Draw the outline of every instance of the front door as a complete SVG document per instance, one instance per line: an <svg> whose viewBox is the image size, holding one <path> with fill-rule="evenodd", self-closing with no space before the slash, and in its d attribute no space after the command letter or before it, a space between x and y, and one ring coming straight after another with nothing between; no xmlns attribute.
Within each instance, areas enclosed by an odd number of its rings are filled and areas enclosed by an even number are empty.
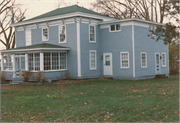
<svg viewBox="0 0 180 123"><path fill-rule="evenodd" d="M15 71L21 71L25 70L25 56L23 55L16 55L15 58ZM15 77L18 78L20 77L20 73L18 72L16 72Z"/></svg>
<svg viewBox="0 0 180 123"><path fill-rule="evenodd" d="M155 69L157 74L160 74L161 73L160 68L160 53L155 53Z"/></svg>
<svg viewBox="0 0 180 123"><path fill-rule="evenodd" d="M103 53L103 57L104 71L104 75L113 75L112 72L112 53Z"/></svg>

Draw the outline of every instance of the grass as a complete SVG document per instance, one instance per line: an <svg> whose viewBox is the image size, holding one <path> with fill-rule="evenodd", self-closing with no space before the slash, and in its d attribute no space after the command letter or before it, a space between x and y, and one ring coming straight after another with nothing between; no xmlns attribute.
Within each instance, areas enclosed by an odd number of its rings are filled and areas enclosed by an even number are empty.
<svg viewBox="0 0 180 123"><path fill-rule="evenodd" d="M147 80L131 81L109 80L88 80L84 82L69 84L63 84L61 89L60 85L27 86L20 85L12 86L5 86L1 87L1 122L18 122L22 121L29 122L58 122L62 121L66 122L70 122L74 121L79 122L156 122L175 122L179 121L179 77L175 76L167 79L157 79Z"/></svg>

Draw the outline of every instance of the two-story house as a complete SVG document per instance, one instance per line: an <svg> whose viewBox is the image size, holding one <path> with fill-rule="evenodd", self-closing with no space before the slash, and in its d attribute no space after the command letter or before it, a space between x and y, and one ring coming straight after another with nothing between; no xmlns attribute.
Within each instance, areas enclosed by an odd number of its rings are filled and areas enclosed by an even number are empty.
<svg viewBox="0 0 180 123"><path fill-rule="evenodd" d="M164 44L162 40L156 42L146 35L150 34L149 29L153 29L158 25L162 25L164 24L138 19L134 18L121 20L109 17L106 16L76 5L66 7L57 9L31 19L12 24L11 26L15 28L16 34L16 48L1 51L1 70L6 73L8 79L10 79L10 75L19 69L23 71L31 70L34 74L38 71L42 71L46 79L50 79L52 80L60 78L65 72L69 73L71 79L97 78L102 76L105 77L111 77L115 79L125 79L132 80L153 78L158 74L163 74L169 77L168 54L168 46ZM18 74L13 74L13 78L19 78Z"/></svg>

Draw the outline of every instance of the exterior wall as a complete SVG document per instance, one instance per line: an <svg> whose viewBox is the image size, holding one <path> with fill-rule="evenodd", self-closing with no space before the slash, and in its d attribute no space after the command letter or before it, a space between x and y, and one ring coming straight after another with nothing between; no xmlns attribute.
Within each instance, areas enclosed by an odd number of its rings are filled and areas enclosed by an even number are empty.
<svg viewBox="0 0 180 123"><path fill-rule="evenodd" d="M13 79L13 75L11 78L10 76L14 73L11 71L2 71L3 77L4 75L6 80L10 80Z"/></svg>
<svg viewBox="0 0 180 123"><path fill-rule="evenodd" d="M101 75L100 70L100 66L103 64L100 64L101 57L100 52L100 48L99 31L99 27L100 26L96 25L96 43L90 43L89 40L89 24L81 23L80 26L80 39L81 55L81 78L93 78L100 77ZM96 70L90 70L90 60L89 51L91 50L96 50L96 68L97 66Z"/></svg>
<svg viewBox="0 0 180 123"><path fill-rule="evenodd" d="M16 47L21 47L26 45L25 42L25 31L17 31L15 32L16 34L15 38L16 42Z"/></svg>
<svg viewBox="0 0 180 123"><path fill-rule="evenodd" d="M101 51L101 55L103 55L103 53L111 52L112 53L113 71L113 75L112 77L116 79L133 79L133 63L132 46L132 26L130 25L128 26L123 26L121 27L121 31L117 32L109 32L109 28L102 28L100 31L100 41ZM120 63L120 52L125 52L128 51L129 53L129 68L121 68ZM103 76L103 60L101 60L101 73Z"/></svg>
<svg viewBox="0 0 180 123"><path fill-rule="evenodd" d="M160 58L160 66L161 74L166 74L167 77L168 75L168 66L169 68L168 59L168 45L163 44L163 42L164 41L160 40L157 42L146 35L150 34L149 33L149 28L145 27L137 26L135 24L134 29L134 36L135 54L135 78L137 79L154 78L156 74L155 65L155 52L159 52L161 57L161 53L164 52L166 53L166 67L162 67L162 61ZM141 52L146 52L147 54L147 68L141 68Z"/></svg>

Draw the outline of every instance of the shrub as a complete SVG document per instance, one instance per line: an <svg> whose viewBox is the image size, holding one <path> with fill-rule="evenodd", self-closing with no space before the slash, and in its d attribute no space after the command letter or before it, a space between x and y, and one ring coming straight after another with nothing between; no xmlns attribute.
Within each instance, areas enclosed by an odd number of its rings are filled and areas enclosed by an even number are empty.
<svg viewBox="0 0 180 123"><path fill-rule="evenodd" d="M43 72L42 71L38 71L36 74L36 78L37 82L45 82L45 77L44 79Z"/></svg>
<svg viewBox="0 0 180 123"><path fill-rule="evenodd" d="M68 71L66 74L66 79L69 80L70 79L70 75Z"/></svg>
<svg viewBox="0 0 180 123"><path fill-rule="evenodd" d="M6 74L1 71L0 70L0 75L1 79L0 77L1 81L5 81L6 79Z"/></svg>
<svg viewBox="0 0 180 123"><path fill-rule="evenodd" d="M30 78L31 80L32 77L32 72L30 71L22 71L23 80L24 82L28 82Z"/></svg>

